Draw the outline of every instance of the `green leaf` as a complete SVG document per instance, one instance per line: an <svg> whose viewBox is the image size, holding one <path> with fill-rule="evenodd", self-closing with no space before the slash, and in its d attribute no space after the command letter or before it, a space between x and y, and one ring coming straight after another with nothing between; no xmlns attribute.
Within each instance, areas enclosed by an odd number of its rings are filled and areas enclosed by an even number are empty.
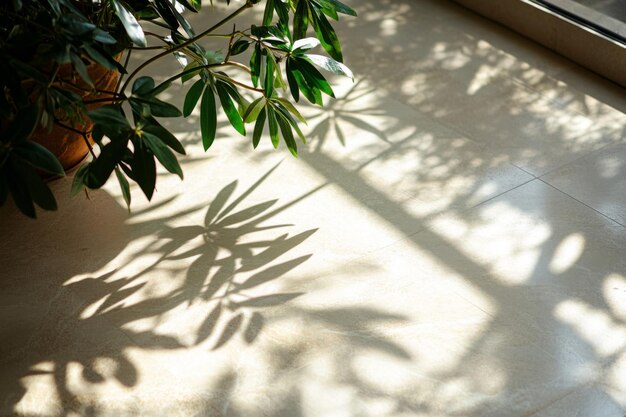
<svg viewBox="0 0 626 417"><path fill-rule="evenodd" d="M268 51L266 60L266 64L264 84L265 95L268 97L272 97L274 90L274 84L275 62L271 51Z"/></svg>
<svg viewBox="0 0 626 417"><path fill-rule="evenodd" d="M107 105L88 112L88 115L93 122L101 126L106 133L113 131L118 131L128 129L130 128L128 121L122 112L120 105Z"/></svg>
<svg viewBox="0 0 626 417"><path fill-rule="evenodd" d="M265 97L260 97L254 101L248 106L247 110L244 114L243 119L245 123L249 123L255 121L261 111L266 105L266 101Z"/></svg>
<svg viewBox="0 0 626 417"><path fill-rule="evenodd" d="M87 174L90 163L87 163L82 165L75 171L73 179L70 193L71 197L75 196L84 189L85 185L84 183L85 175Z"/></svg>
<svg viewBox="0 0 626 417"><path fill-rule="evenodd" d="M250 41L241 39L240 39L235 42L234 43L230 50L231 56L235 56L242 53L247 50L250 45Z"/></svg>
<svg viewBox="0 0 626 417"><path fill-rule="evenodd" d="M316 87L305 73L303 69L303 63L308 65L316 71L309 63L303 60L299 60L294 58L289 58L288 61L289 70L299 89L312 104L323 105L320 89ZM292 95L294 90L292 88Z"/></svg>
<svg viewBox="0 0 626 417"><path fill-rule="evenodd" d="M299 93L299 89L297 81L292 71L292 63L291 65L292 59L288 58L286 64L286 70L287 78L290 90L293 97L296 102L298 102L300 97Z"/></svg>
<svg viewBox="0 0 626 417"><path fill-rule="evenodd" d="M32 141L28 140L19 143L14 149L14 153L34 167L55 175L61 176L65 176L65 172L62 166L56 157L47 149L41 145Z"/></svg>
<svg viewBox="0 0 626 417"><path fill-rule="evenodd" d="M136 140L132 142L135 144L135 148L132 159L129 162L133 174L133 178L141 188L148 200L151 200L155 189L156 179L156 166L153 155L145 146L141 140Z"/></svg>
<svg viewBox="0 0 626 417"><path fill-rule="evenodd" d="M345 4L337 0L317 0L323 7L325 9L332 9L338 13L339 13L356 17L357 15L356 11Z"/></svg>
<svg viewBox="0 0 626 417"><path fill-rule="evenodd" d="M149 76L142 76L137 78L133 84L132 89L132 93L137 96L145 96L151 92L155 87L155 82L153 78Z"/></svg>
<svg viewBox="0 0 626 417"><path fill-rule="evenodd" d="M32 105L19 110L15 116L14 120L10 124L8 128L2 133L2 141L5 142L13 141L14 142L25 141L31 136L37 125L38 119L38 109L36 105Z"/></svg>
<svg viewBox="0 0 626 417"><path fill-rule="evenodd" d="M256 149L260 141L264 126L266 117L266 110L264 106L258 115L256 122L253 133L253 147Z"/></svg>
<svg viewBox="0 0 626 417"><path fill-rule="evenodd" d="M33 202L43 209L48 210L57 210L57 204L53 194L46 184L36 172L33 168L28 165L21 162L14 158L12 158L13 168L15 172L23 182L21 186L25 185L28 189L28 193Z"/></svg>
<svg viewBox="0 0 626 417"><path fill-rule="evenodd" d="M232 100L229 94L222 81L217 81L216 86L217 92L220 99L221 104L231 124L240 134L245 135L245 127L241 116L234 105Z"/></svg>
<svg viewBox="0 0 626 417"><path fill-rule="evenodd" d="M274 148L277 148L279 144L278 127L275 112L271 106L266 107L269 127L270 137Z"/></svg>
<svg viewBox="0 0 626 417"><path fill-rule="evenodd" d="M312 37L301 39L295 41L292 46L291 49L294 54L298 54L314 48L320 45L320 41L316 38Z"/></svg>
<svg viewBox="0 0 626 417"><path fill-rule="evenodd" d="M138 46L143 47L147 47L147 42L143 30L131 12L118 0L109 0L113 6L115 13L120 20L131 41Z"/></svg>
<svg viewBox="0 0 626 417"><path fill-rule="evenodd" d="M260 74L261 70L261 52L260 48L257 44L251 56L250 61L251 76L251 80L254 86L257 87Z"/></svg>
<svg viewBox="0 0 626 417"><path fill-rule="evenodd" d="M277 101L290 112L295 116L302 122L306 124L307 124L306 120L299 112L293 104L287 100L283 98L277 98L276 101Z"/></svg>
<svg viewBox="0 0 626 417"><path fill-rule="evenodd" d="M130 211L131 196L130 191L130 186L128 181L120 169L116 165L115 169L115 173L122 192L122 195L129 211Z"/></svg>
<svg viewBox="0 0 626 417"><path fill-rule="evenodd" d="M307 143L306 138L299 127L296 120L292 117L288 110L281 106L282 105L277 105L276 107L276 111L280 113L291 125L298 135L302 141L302 142L306 144Z"/></svg>
<svg viewBox="0 0 626 417"><path fill-rule="evenodd" d="M334 74L339 75L345 76L351 79L354 79L354 76L351 70L345 65L331 58L319 55L311 54L306 54L305 57L314 64L321 68Z"/></svg>
<svg viewBox="0 0 626 417"><path fill-rule="evenodd" d="M175 106L171 104L167 103L156 98L151 98L150 100L136 99L138 101L148 104L150 108L152 115L158 117L178 117L183 116L179 109Z"/></svg>
<svg viewBox="0 0 626 417"><path fill-rule="evenodd" d="M112 70L117 68L116 63L112 58L105 53L101 52L96 48L86 44L82 47L92 59L99 64L108 69Z"/></svg>
<svg viewBox="0 0 626 417"><path fill-rule="evenodd" d="M305 38L309 23L308 17L309 15L308 3L307 1L298 1L295 13L293 19L293 30L295 39Z"/></svg>
<svg viewBox="0 0 626 417"><path fill-rule="evenodd" d="M192 113L198 102L204 90L205 86L204 80L197 80L188 91L185 97L183 108L183 116L188 117Z"/></svg>
<svg viewBox="0 0 626 417"><path fill-rule="evenodd" d="M170 172L178 175L183 180L183 173L176 157L168 147L164 145L162 141L156 136L144 131L143 138L145 143L163 166Z"/></svg>
<svg viewBox="0 0 626 417"><path fill-rule="evenodd" d="M294 157L298 157L297 150L297 145L294 139L290 124L279 111L278 114L277 121L281 131L286 144L288 148Z"/></svg>
<svg viewBox="0 0 626 417"><path fill-rule="evenodd" d="M205 152L211 146L215 138L217 126L217 112L214 93L210 87L206 87L202 96L200 116L202 141Z"/></svg>
<svg viewBox="0 0 626 417"><path fill-rule="evenodd" d="M107 32L99 28L95 28L93 32L93 37L94 41L100 42L105 44L109 44L109 45L117 43L117 40Z"/></svg>
<svg viewBox="0 0 626 417"><path fill-rule="evenodd" d="M316 88L320 90L326 94L334 98L335 96L333 91L329 83L324 77L312 64L305 60L299 60L298 62L299 68L306 80L308 85Z"/></svg>
<svg viewBox="0 0 626 417"><path fill-rule="evenodd" d="M184 0L176 0L179 2L186 8L191 11L195 13L197 13L200 2L199 0L190 0L192 1Z"/></svg>
<svg viewBox="0 0 626 417"><path fill-rule="evenodd" d="M200 67L202 64L198 61L193 60L184 67L182 72L185 74L181 76L181 81L183 84L187 81L193 78L202 72L202 68L195 71L191 71L192 69Z"/></svg>
<svg viewBox="0 0 626 417"><path fill-rule="evenodd" d="M71 61L76 71L79 75L89 86L94 87L93 82L90 77L86 66L80 57L73 53L69 56L71 57Z"/></svg>
<svg viewBox="0 0 626 417"><path fill-rule="evenodd" d="M156 120L152 119L151 124L144 126L142 130L150 133L156 136L164 142L168 146L172 149L180 154L184 155L186 154L185 150L183 146L175 136L165 128L157 123Z"/></svg>
<svg viewBox="0 0 626 417"><path fill-rule="evenodd" d="M282 1L280 0L267 0L262 21L262 25L264 26L268 26L272 23L275 4L274 5L275 1Z"/></svg>
<svg viewBox="0 0 626 417"><path fill-rule="evenodd" d="M8 181L9 190L15 204L20 211L27 216L32 218L36 218L36 213L33 201L26 183L18 168L15 167L14 159L8 169L8 176L12 179Z"/></svg>
<svg viewBox="0 0 626 417"><path fill-rule="evenodd" d="M96 189L102 187L110 177L115 167L122 159L127 148L128 138L124 140L116 139L101 147L101 151L97 158L92 161L88 166L87 171L84 178L84 182L86 186L92 189Z"/></svg>
<svg viewBox="0 0 626 417"><path fill-rule="evenodd" d="M317 10L313 10L311 14L312 22L314 28L318 39L321 41L322 45L329 55L339 62L343 62L342 49L337 34L324 15L320 14Z"/></svg>

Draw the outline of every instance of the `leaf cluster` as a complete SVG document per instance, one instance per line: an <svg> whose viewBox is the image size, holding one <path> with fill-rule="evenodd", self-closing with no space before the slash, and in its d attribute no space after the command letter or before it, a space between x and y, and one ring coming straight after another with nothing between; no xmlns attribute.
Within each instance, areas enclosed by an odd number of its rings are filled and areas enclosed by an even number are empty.
<svg viewBox="0 0 626 417"><path fill-rule="evenodd" d="M218 113L223 112L234 130L245 136L251 131L252 145L256 148L266 130L274 148L282 142L297 157L297 140L306 141L299 124L306 122L291 100L297 103L302 96L315 105L323 105L322 95L334 97L333 89L320 70L352 78L352 72L342 63L343 54L337 35L330 21L339 19L340 14L356 16L354 10L337 0L265 0L263 16L259 24L240 30L234 25L231 33L220 33L225 24L258 4L259 0L249 0L209 28L195 29L185 16L201 9L203 0L8 0L0 6L0 206L11 195L18 208L29 217L36 217L35 205L47 210L56 210L56 200L40 173L63 176L64 170L55 155L32 139L34 133L49 132L58 125L93 141L92 159L80 167L73 177L72 194L102 187L114 173L130 208L132 183L136 183L149 200L155 191L158 164L183 179L183 172L177 156L186 152L175 135L159 122L159 118L198 116L203 146L207 151L216 138ZM167 56L176 56L182 68L160 83L142 73L144 68ZM160 94L179 81L188 86L182 111L159 98ZM97 66L119 73L119 81L113 90L105 90L92 75ZM127 71L130 54L140 48L154 53L132 71ZM206 37L223 38L223 50L206 49L200 41ZM310 53L319 45L329 56ZM250 78L247 83L238 76L242 72Z"/></svg>

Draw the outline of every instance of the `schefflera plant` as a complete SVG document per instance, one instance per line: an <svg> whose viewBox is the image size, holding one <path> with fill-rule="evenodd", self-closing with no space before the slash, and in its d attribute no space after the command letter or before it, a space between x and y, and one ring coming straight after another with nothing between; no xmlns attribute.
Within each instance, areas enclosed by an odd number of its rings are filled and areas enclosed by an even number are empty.
<svg viewBox="0 0 626 417"><path fill-rule="evenodd" d="M245 4L199 35L178 11L172 23L178 22L183 30L171 30L171 36L162 38L163 50L141 64L122 81L115 101L88 113L94 124L93 137L100 148L99 155L76 172L72 187L72 195L87 187L93 189L102 187L114 171L126 203L130 209L131 198L129 179L135 181L148 199L152 199L156 181L156 160L170 172L183 178L183 172L175 154L186 154L183 146L171 132L156 120L162 117L188 117L199 106L200 130L204 149L209 150L216 136L218 112L223 111L234 129L242 135L248 134L246 126L252 126L252 146L256 148L266 127L273 146L278 148L281 138L294 157L298 154L297 138L306 144L306 139L298 123L307 123L290 99L298 103L303 95L311 103L323 106L322 94L334 97L333 89L320 70L353 78L352 72L343 64L343 54L337 34L328 19L338 20L340 14L356 16L354 9L337 0L267 0L261 24L240 30L233 26L231 33L218 33L219 29L238 15L257 4L259 0L247 0ZM139 75L146 66L173 53L184 67L180 72L157 84L152 77ZM190 86L186 92L182 112L171 104L159 99L158 95L179 80ZM131 13L119 15L130 38L144 39L141 26L137 25L135 17ZM203 38L223 38L226 44L222 51L206 50L198 41ZM194 12L201 6L199 0L180 2ZM229 71L241 72L249 76L249 82L233 77ZM310 53L320 44L329 56ZM132 114L132 123L124 111L123 103L129 103ZM244 98L243 90L258 97L251 100ZM245 51L249 52L249 60L238 60ZM129 96L124 92L132 85Z"/></svg>

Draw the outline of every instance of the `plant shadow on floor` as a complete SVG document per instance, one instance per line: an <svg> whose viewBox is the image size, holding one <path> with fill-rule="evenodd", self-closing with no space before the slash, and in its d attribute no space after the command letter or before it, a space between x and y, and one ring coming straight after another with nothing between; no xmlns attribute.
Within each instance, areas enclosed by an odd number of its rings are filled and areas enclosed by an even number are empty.
<svg viewBox="0 0 626 417"><path fill-rule="evenodd" d="M32 263L32 268L22 267L20 271L33 271L29 276L9 276L2 281L0 335L3 345L0 349L0 415L97 415L99 398L88 395L89 388L112 381L126 387L134 387L141 379L140 371L128 353L129 348L150 351L191 349L197 346L212 351L223 347L237 335L247 344L253 343L261 333L265 322L264 311L287 303L303 293L275 291L294 270L310 258L310 254L290 258L288 253L314 234L316 228L292 235L288 224L271 224L271 220L289 205L277 207L278 199L249 205L249 196L274 171L274 167L249 188L236 195L238 182L232 182L219 192L207 208L202 225L167 226L178 216L199 211L200 207L165 219L159 218L120 225L123 215L112 199L99 197L89 203L116 215L100 224L86 223L73 234L44 236L39 245L56 248ZM145 258L130 276L121 272L124 268L108 267L125 247L132 262ZM64 259L62 245L67 242L71 249L88 243L99 246L95 253L81 251L82 259ZM53 381L55 392L39 392L29 383L33 381ZM181 319L185 328L168 331L168 321ZM12 213L4 210L3 226L9 230ZM28 245L26 238L13 240L14 248ZM89 276L87 269L109 270L97 276ZM132 214L129 220L150 213L150 209ZM131 250L133 241L143 242ZM56 408L49 409L56 396ZM20 412L25 407L31 414ZM166 207L173 199L161 204ZM68 225L63 221L54 226Z"/></svg>

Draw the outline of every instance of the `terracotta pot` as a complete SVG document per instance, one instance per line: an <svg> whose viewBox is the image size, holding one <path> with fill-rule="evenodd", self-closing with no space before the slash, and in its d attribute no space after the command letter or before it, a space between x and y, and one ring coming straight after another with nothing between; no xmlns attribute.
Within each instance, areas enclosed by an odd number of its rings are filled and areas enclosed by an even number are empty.
<svg viewBox="0 0 626 417"><path fill-rule="evenodd" d="M33 133L30 139L49 149L59 160L66 172L78 166L89 155L89 148L82 134L77 133L55 124L51 131L42 127ZM89 91L90 87L76 74L70 65L63 65L58 73L59 85L81 96L83 101L87 101L111 97L107 94ZM91 64L87 66L88 72L97 90L114 91L120 74L114 70L109 70L97 64ZM82 132L87 132L88 141L93 144L90 133L93 125L85 115L84 122L69 121L63 113L55 116L66 124ZM107 103L96 103L87 105L88 110L92 110ZM71 87L68 82L80 87L78 88Z"/></svg>

